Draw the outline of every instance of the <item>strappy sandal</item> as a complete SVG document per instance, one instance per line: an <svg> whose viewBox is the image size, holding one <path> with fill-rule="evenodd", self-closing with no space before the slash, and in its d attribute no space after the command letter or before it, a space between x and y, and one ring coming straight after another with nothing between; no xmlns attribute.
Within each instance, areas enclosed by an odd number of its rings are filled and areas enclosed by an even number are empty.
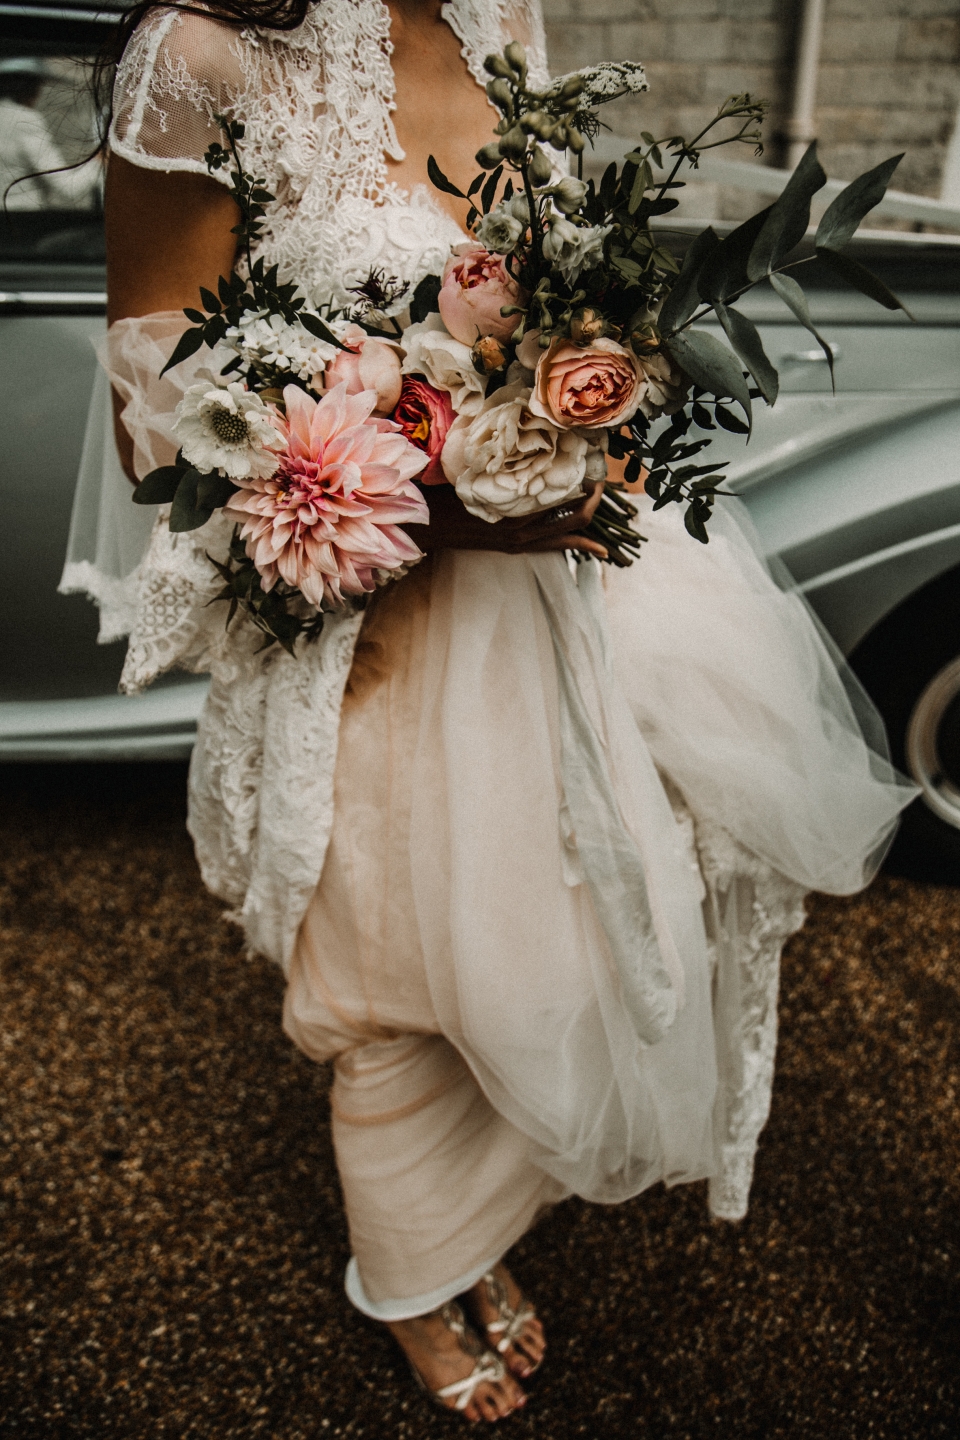
<svg viewBox="0 0 960 1440"><path fill-rule="evenodd" d="M467 1377L434 1390L430 1389L412 1362L408 1362L419 1388L439 1407L447 1410L464 1411L470 1404L479 1386L484 1382L497 1383L505 1378L506 1368L501 1358L491 1350L485 1348L479 1338L467 1324L462 1308L455 1301L446 1304L437 1312L448 1330L457 1337L461 1350L475 1360L474 1368Z"/></svg>
<svg viewBox="0 0 960 1440"><path fill-rule="evenodd" d="M489 1304L496 1310L497 1318L483 1325L487 1338L501 1357L521 1335L528 1322L537 1318L534 1307L524 1299L516 1309L510 1304L506 1286L491 1270L481 1277ZM529 1361L531 1369L526 1373L533 1374L543 1361Z"/></svg>

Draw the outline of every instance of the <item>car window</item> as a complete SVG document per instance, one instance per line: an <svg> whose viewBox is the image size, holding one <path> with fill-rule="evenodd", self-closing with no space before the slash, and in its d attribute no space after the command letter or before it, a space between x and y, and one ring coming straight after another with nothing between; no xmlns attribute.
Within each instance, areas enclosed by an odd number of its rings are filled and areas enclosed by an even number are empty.
<svg viewBox="0 0 960 1440"><path fill-rule="evenodd" d="M88 35L52 16L58 12L16 7L30 19L28 24L11 24L10 7L3 6L0 24L0 263L95 263L104 260L102 212L104 169L98 157L89 158L98 145L100 122L91 87L92 61L106 34L101 25L90 25Z"/></svg>

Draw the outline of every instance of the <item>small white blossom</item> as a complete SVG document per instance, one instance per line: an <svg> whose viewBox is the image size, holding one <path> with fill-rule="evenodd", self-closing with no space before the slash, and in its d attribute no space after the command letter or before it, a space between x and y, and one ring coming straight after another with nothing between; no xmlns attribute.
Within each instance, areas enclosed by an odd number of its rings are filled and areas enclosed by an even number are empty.
<svg viewBox="0 0 960 1440"><path fill-rule="evenodd" d="M571 221L560 216L552 216L543 241L543 253L546 259L556 264L567 284L573 284L582 270L595 268L602 259L604 241L612 226L577 226Z"/></svg>
<svg viewBox="0 0 960 1440"><path fill-rule="evenodd" d="M338 353L336 347L315 337L298 324L288 324L281 316L264 312L246 312L238 325L228 329L221 343L240 356L246 364L259 368L265 367L288 372L308 382L323 371L327 363Z"/></svg>
<svg viewBox="0 0 960 1440"><path fill-rule="evenodd" d="M522 222L512 214L508 207L501 203L482 218L477 228L476 236L480 244L489 251L505 255L512 253L524 230Z"/></svg>
<svg viewBox="0 0 960 1440"><path fill-rule="evenodd" d="M564 215L568 215L579 209L587 194L587 184L581 180L570 176L565 176L551 189L554 204Z"/></svg>
<svg viewBox="0 0 960 1440"><path fill-rule="evenodd" d="M174 429L186 460L200 472L218 471L232 479L269 478L277 468L282 441L273 421L273 414L258 396L239 382L223 383L208 373L205 380L189 387L177 407Z"/></svg>

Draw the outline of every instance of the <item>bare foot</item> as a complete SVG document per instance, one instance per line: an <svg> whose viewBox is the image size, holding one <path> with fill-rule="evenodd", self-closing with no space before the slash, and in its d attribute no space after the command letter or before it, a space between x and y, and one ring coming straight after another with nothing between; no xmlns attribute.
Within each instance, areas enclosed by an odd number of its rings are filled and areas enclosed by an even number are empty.
<svg viewBox="0 0 960 1440"><path fill-rule="evenodd" d="M546 1346L543 1328L512 1276L502 1263L498 1263L491 1272L492 1282L485 1275L469 1292L467 1301L469 1312L490 1346L501 1354L509 1371L520 1378L527 1378L541 1365Z"/></svg>
<svg viewBox="0 0 960 1440"><path fill-rule="evenodd" d="M430 1314L405 1321L387 1324L389 1329L429 1391L435 1392L468 1378L485 1354L490 1361L489 1368L498 1377L486 1379L477 1384L462 1412L470 1421L498 1421L526 1404L527 1397L503 1365L497 1365L482 1341L464 1321L463 1313L458 1305L452 1303ZM452 1409L458 1408L456 1395L441 1398L441 1403Z"/></svg>

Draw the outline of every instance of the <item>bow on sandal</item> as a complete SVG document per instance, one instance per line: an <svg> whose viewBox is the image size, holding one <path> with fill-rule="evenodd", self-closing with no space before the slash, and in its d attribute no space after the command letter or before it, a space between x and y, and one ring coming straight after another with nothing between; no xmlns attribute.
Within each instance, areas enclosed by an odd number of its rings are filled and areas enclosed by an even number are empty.
<svg viewBox="0 0 960 1440"><path fill-rule="evenodd" d="M444 1305L438 1312L445 1326L457 1337L461 1350L475 1360L474 1368L466 1377L434 1390L430 1389L411 1361L413 1375L420 1389L442 1408L463 1411L469 1406L478 1387L485 1382L497 1383L505 1377L506 1367L498 1355L485 1348L466 1322L463 1311L457 1303L451 1301Z"/></svg>
<svg viewBox="0 0 960 1440"><path fill-rule="evenodd" d="M482 1276L488 1302L496 1311L496 1319L484 1324L487 1338L501 1356L519 1339L528 1322L537 1318L535 1310L529 1302L522 1300L516 1309L510 1304L506 1286L491 1270ZM530 1375L539 1367L541 1361L530 1361Z"/></svg>

